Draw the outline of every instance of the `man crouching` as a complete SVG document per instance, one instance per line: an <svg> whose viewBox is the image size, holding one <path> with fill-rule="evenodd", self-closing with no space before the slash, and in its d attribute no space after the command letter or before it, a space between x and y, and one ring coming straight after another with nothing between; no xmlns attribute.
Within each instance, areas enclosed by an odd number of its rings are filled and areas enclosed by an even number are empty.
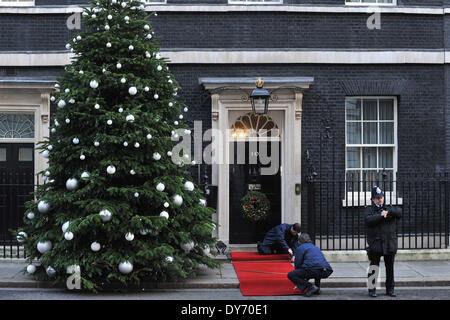
<svg viewBox="0 0 450 320"><path fill-rule="evenodd" d="M305 296L309 297L313 294L319 294L320 290L320 282L322 278L327 278L331 275L333 271L320 249L313 244L308 234L301 233L298 241L299 245L295 251L295 270L288 273L288 277ZM309 279L315 279L315 283L314 285L309 282Z"/></svg>

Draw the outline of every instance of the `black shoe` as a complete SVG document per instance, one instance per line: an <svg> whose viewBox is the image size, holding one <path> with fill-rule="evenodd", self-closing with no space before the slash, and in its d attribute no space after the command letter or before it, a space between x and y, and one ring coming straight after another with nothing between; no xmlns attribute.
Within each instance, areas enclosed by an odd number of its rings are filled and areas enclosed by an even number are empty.
<svg viewBox="0 0 450 320"><path fill-rule="evenodd" d="M392 290L388 290L386 293L386 295L390 296L391 297L395 297L397 296L394 291L394 289L390 289Z"/></svg>
<svg viewBox="0 0 450 320"><path fill-rule="evenodd" d="M307 291L304 295L307 297L311 297L311 295L319 291L320 290L317 286L313 285L310 286L312 287L309 287Z"/></svg>
<svg viewBox="0 0 450 320"><path fill-rule="evenodd" d="M370 295L368 296L375 298L373 297L377 297L376 290L374 289L370 290L369 290L368 294Z"/></svg>

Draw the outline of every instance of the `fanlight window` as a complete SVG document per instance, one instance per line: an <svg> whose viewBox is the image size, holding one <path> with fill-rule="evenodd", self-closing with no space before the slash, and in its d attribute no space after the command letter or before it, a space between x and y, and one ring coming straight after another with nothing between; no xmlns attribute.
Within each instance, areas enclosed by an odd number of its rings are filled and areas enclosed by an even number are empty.
<svg viewBox="0 0 450 320"><path fill-rule="evenodd" d="M0 138L34 138L35 134L34 127L34 114L10 114L2 113L0 116Z"/></svg>
<svg viewBox="0 0 450 320"><path fill-rule="evenodd" d="M231 127L232 132L231 133L232 138L264 137L279 137L280 133L277 124L267 115L256 115L252 113L247 113L247 114L240 116Z"/></svg>

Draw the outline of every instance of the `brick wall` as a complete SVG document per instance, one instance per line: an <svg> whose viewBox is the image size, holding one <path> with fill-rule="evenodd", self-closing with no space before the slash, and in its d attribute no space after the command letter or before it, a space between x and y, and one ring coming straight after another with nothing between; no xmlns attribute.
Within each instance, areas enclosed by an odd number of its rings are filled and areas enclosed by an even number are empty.
<svg viewBox="0 0 450 320"><path fill-rule="evenodd" d="M161 48L349 48L371 48L384 49L388 48L435 49L443 47L443 16L427 15L409 15L387 14L381 16L381 30L369 30L366 25L368 14L347 14L264 13L162 13L153 18L151 22L159 38ZM43 50L65 50L65 43L80 31L67 29L66 23L69 15L47 14L27 15L1 14L0 19L0 29L4 31L0 35L0 51ZM449 28L448 17L446 27Z"/></svg>

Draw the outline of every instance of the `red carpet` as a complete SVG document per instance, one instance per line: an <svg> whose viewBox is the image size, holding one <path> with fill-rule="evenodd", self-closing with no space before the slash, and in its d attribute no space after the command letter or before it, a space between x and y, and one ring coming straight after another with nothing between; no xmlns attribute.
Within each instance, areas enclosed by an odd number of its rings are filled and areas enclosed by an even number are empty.
<svg viewBox="0 0 450 320"><path fill-rule="evenodd" d="M287 273L293 270L294 268L288 261L288 255L270 255L262 256L256 253L244 252L233 252L232 255L233 260L232 262L238 277L241 291L244 296L265 296L286 295L301 294L298 289L294 290L294 285L287 277ZM246 256L251 259L255 259L252 261L241 261ZM260 257L265 257L265 261L258 261L256 255ZM267 258L274 258L270 261L267 261ZM235 256L239 260L235 262Z"/></svg>
<svg viewBox="0 0 450 320"><path fill-rule="evenodd" d="M288 261L290 255L286 254L281 254L265 255L261 255L257 252L231 252L232 260L233 262L238 261L272 261L276 260L280 261Z"/></svg>

